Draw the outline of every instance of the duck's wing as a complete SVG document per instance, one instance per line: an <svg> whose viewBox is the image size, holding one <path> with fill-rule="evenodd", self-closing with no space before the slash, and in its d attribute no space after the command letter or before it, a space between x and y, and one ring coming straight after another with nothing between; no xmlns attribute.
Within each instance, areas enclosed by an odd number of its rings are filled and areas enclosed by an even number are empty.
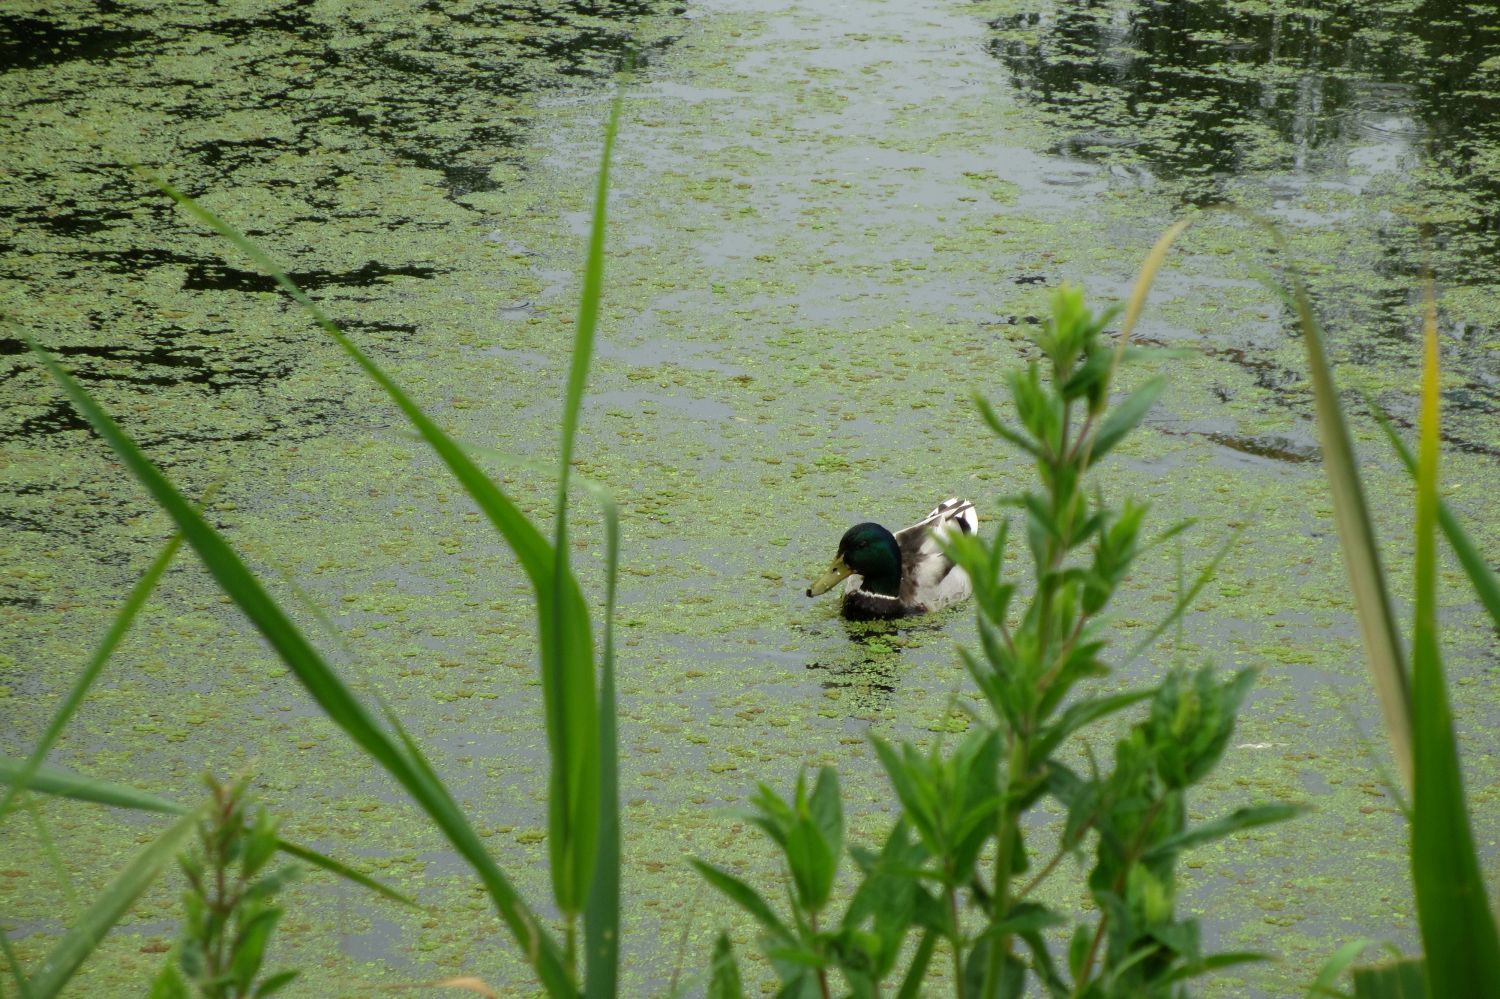
<svg viewBox="0 0 1500 999"><path fill-rule="evenodd" d="M899 532L895 536L901 550L903 570L901 601L910 606L922 605L928 610L935 610L970 596L972 585L966 573L941 552L940 539L954 532L972 534L978 532L977 512L972 502L957 498L951 498L941 503L921 521Z"/></svg>

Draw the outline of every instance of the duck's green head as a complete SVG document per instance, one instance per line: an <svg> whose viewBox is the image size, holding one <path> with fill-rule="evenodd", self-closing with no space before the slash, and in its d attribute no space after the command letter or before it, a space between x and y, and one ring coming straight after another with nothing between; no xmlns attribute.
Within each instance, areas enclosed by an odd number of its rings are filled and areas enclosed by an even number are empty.
<svg viewBox="0 0 1500 999"><path fill-rule="evenodd" d="M863 523L850 528L841 539L836 556L828 570L808 587L808 596L816 596L826 591L850 574L857 573L863 577L863 589L869 592L890 596L899 596L902 564L899 546L891 532L876 523Z"/></svg>

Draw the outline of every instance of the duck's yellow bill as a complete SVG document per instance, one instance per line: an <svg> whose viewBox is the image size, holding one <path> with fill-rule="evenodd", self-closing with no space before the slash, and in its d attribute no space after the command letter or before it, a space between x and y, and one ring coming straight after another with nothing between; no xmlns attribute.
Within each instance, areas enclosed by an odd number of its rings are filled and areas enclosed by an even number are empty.
<svg viewBox="0 0 1500 999"><path fill-rule="evenodd" d="M826 572L811 584L807 591L808 597L815 597L825 592L853 573L841 556L835 558Z"/></svg>

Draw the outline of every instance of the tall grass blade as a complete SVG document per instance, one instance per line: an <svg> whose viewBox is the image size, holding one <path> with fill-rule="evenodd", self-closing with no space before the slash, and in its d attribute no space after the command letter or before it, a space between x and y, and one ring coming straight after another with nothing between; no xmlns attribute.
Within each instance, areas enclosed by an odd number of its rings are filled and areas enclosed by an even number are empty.
<svg viewBox="0 0 1500 999"><path fill-rule="evenodd" d="M576 709L587 717L598 709L593 673L593 639L589 618L578 582L571 572L555 573L560 562L551 544L502 491L478 469L460 446L431 420L390 376L342 332L334 321L315 304L263 250L219 217L161 179L138 167L140 174L239 249L274 280L382 388L424 438L516 554L530 580L537 597L544 699L553 702L560 686L570 694L587 689L586 703ZM586 833L598 824L593 812L597 807L597 753L578 753L564 757L558 751L559 732L568 731L567 740L580 739L587 744L598 736L591 717L585 734L576 736L562 722L563 708L549 704L546 714L555 783L560 777L567 784L564 793L552 797L565 803L568 828L560 830L549 820L549 848L558 906L567 914L579 910L595 848L592 836L577 848L570 846L580 817ZM559 856L579 858L572 864L558 864ZM572 623L564 633L556 625L561 619ZM579 682L586 672L587 684Z"/></svg>
<svg viewBox="0 0 1500 999"><path fill-rule="evenodd" d="M446 789L403 752L305 638L231 548L197 512L82 387L51 356L33 343L32 350L76 406L177 524L224 591L234 600L329 718L341 727L360 747L401 783L480 876L498 911L551 995L576 995L557 946L483 847L481 840Z"/></svg>
<svg viewBox="0 0 1500 999"><path fill-rule="evenodd" d="M599 835L594 876L585 912L586 994L591 999L609 999L617 993L619 949L620 863L621 856L618 775L618 747L614 633L620 539L618 506L609 493L599 493L606 528L606 588L598 718L599 732Z"/></svg>
<svg viewBox="0 0 1500 999"><path fill-rule="evenodd" d="M421 908L420 904L413 898L331 857L307 847L278 837L277 842L278 850L308 863L338 877L375 892L393 901L412 908Z"/></svg>
<svg viewBox="0 0 1500 999"><path fill-rule="evenodd" d="M4 956L8 965L10 974L16 983L18 994L22 999L32 999L33 994L23 972L17 955L5 931L6 927L0 926L0 951Z"/></svg>
<svg viewBox="0 0 1500 999"><path fill-rule="evenodd" d="M521 512L465 455L462 449L424 413L406 393L375 361L362 351L314 301L305 294L267 253L228 223L184 193L139 166L136 172L237 248L270 277L382 388L449 468L461 485L468 491L514 551L535 585L538 579L550 581L551 551L548 541Z"/></svg>
<svg viewBox="0 0 1500 999"><path fill-rule="evenodd" d="M579 738L579 748L595 760L590 789L595 796L589 876L582 879L587 895L583 918L583 992L590 999L611 999L618 989L619 967L619 752L615 713L615 591L619 568L619 509L610 493L594 490L604 516L604 645L598 680L598 708L593 718L580 711L568 720L574 726L588 726L586 738ZM617 90L609 110L594 196L594 220L588 242L588 259L583 267L583 291L577 312L577 327L562 426L562 458L559 468L556 507L556 567L553 586L567 570L567 486L579 413L598 326L598 309L604 281L604 236L609 198L609 163L618 130L623 93ZM577 683L586 682L586 697L568 705L568 711L594 704L594 672L591 661L585 660ZM586 840L579 834L573 848L582 850Z"/></svg>
<svg viewBox="0 0 1500 999"><path fill-rule="evenodd" d="M1340 946L1321 968L1317 977L1309 987L1305 999L1316 999L1316 997L1335 997L1335 999L1348 999L1348 995L1337 990L1334 986L1347 968L1367 950L1376 945L1376 941L1368 938L1359 938L1347 942Z"/></svg>
<svg viewBox="0 0 1500 999"><path fill-rule="evenodd" d="M35 833L63 895L63 899L68 919L78 910L78 901L73 881L63 862L54 840L34 797L29 796L22 799L29 816L32 820Z"/></svg>
<svg viewBox="0 0 1500 999"><path fill-rule="evenodd" d="M67 695L57 709L43 734L18 772L11 776L4 794L0 799L0 823L10 809L16 796L25 790L69 721L78 710L91 687L97 680L116 648L129 630L141 608L162 577L183 543L181 532L174 535L130 591L107 631Z"/></svg>
<svg viewBox="0 0 1500 999"><path fill-rule="evenodd" d="M600 814L599 705L587 610L563 599L565 582L572 579L567 530L567 494L579 417L597 332L603 278L610 160L619 120L622 98L617 90L606 126L594 200L591 227L562 418L558 482L555 500L551 614L542 629L543 646L553 645L553 670L545 671L542 678L552 759L549 805L549 851L554 890L559 907L567 914L579 912L587 899L597 857Z"/></svg>
<svg viewBox="0 0 1500 999"><path fill-rule="evenodd" d="M389 375L340 330L336 323L292 281L288 275L258 246L219 217L171 185L138 167L138 172L193 215L231 243L273 279L386 393L440 458L515 553L537 593L539 621L544 629L551 616L553 555L550 543L516 506L467 456L462 447L436 425ZM583 597L574 578L563 581L566 600L577 605L574 612L583 616Z"/></svg>
<svg viewBox="0 0 1500 999"><path fill-rule="evenodd" d="M28 780L28 786L33 790L52 795L116 807L174 815L187 814L190 809L176 802L128 786L72 774L47 764L40 764ZM28 761L19 761L0 757L0 783L14 786L20 780Z"/></svg>
<svg viewBox="0 0 1500 999"><path fill-rule="evenodd" d="M1114 362L1117 366L1142 311L1149 292L1169 250L1179 237L1200 217L1194 213L1184 217L1167 229L1150 250L1139 271L1126 305Z"/></svg>
<svg viewBox="0 0 1500 999"><path fill-rule="evenodd" d="M1125 358L1134 329L1156 276L1173 244L1200 217L1194 212L1175 223L1159 238L1147 255L1132 287L1105 384L1113 385L1120 366ZM1086 465L1102 459L1127 431L1142 419L1164 384L1160 379L1153 379L1157 383L1153 390L1148 382L1145 396L1139 391L1110 417L1109 434L1102 426L1100 433L1087 440L1084 453ZM987 423L1009 440L1013 432L1001 429L1002 425L991 411L983 414ZM1139 405L1139 409L1127 427L1124 422L1130 415L1121 413Z"/></svg>
<svg viewBox="0 0 1500 999"><path fill-rule="evenodd" d="M1423 960L1419 958L1410 958L1376 966L1355 968L1351 973L1354 999L1450 999L1449 996L1434 995L1426 987L1424 976ZM1452 996L1480 996L1486 993L1464 991Z"/></svg>
<svg viewBox="0 0 1500 999"><path fill-rule="evenodd" d="M1417 478L1414 635L1413 644L1414 784L1412 828L1412 865L1430 996L1500 996L1500 943L1482 879L1470 829L1438 641L1436 560L1440 406L1439 399L1439 358L1435 306L1428 288Z"/></svg>
<svg viewBox="0 0 1500 999"><path fill-rule="evenodd" d="M1185 591L1180 590L1172 608L1152 630L1135 644L1118 668L1123 670L1139 657L1174 623L1180 620L1187 610L1196 600L1200 592L1212 579L1218 567L1238 540L1243 529L1237 528L1228 536L1203 569L1198 573L1193 582Z"/></svg>
<svg viewBox="0 0 1500 999"><path fill-rule="evenodd" d="M1500 579L1471 540L1446 502L1439 498L1437 509L1438 523L1469 578L1477 596L1488 612L1496 628L1500 628ZM1417 471L1416 460L1384 412L1370 397L1366 396L1365 402L1407 470L1415 478Z"/></svg>
<svg viewBox="0 0 1500 999"><path fill-rule="evenodd" d="M189 814L190 808L177 802L124 785L98 779L81 777L44 764L34 773L29 786L37 791L62 797L104 805L179 816ZM337 860L305 846L278 837L277 844L279 850L400 903L414 907L421 907L411 897ZM25 764L0 757L0 783L8 784L18 780Z"/></svg>
<svg viewBox="0 0 1500 999"><path fill-rule="evenodd" d="M58 994L107 933L125 914L141 894L173 860L184 841L195 829L198 819L197 812L181 817L131 861L76 922L70 927L29 980L30 992L38 999L51 999Z"/></svg>
<svg viewBox="0 0 1500 999"><path fill-rule="evenodd" d="M1290 298L1301 327L1312 384L1322 452L1334 508L1334 518L1357 611L1366 657L1381 706L1394 757L1408 787L1412 787L1412 707L1409 681L1372 522L1358 472L1358 463L1331 373L1322 332L1300 279L1292 274ZM1268 223L1257 219L1272 235L1285 255L1290 256L1281 233Z"/></svg>

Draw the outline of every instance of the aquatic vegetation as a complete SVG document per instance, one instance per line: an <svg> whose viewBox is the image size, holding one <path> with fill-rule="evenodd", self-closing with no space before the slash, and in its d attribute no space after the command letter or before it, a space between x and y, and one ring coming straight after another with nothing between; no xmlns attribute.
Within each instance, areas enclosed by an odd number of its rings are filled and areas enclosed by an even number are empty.
<svg viewBox="0 0 1500 999"><path fill-rule="evenodd" d="M709 622L706 626L714 637L728 633L743 625L746 617L724 612L713 605L713 601L699 594L692 599L686 599L666 613L649 614L632 607L629 626L636 636L648 632L676 628L685 633L689 630L682 620L697 613L699 622ZM992 749L980 742L946 758L940 755L936 761L920 756L915 760L907 760L897 752L897 761L911 777L912 786L968 787L962 782L974 773L975 759L981 759ZM668 474L675 475L681 473L664 462L650 466L642 478L663 480L660 485L652 482L642 487L629 508L636 516L632 518L637 524L669 524L674 517L681 521L681 507L675 508L671 500L679 484L665 482ZM753 376L711 371L696 371L672 361L649 368L643 365L628 376L633 379L639 376L664 389L682 389L696 395L708 395L707 387L740 377L751 380ZM827 451L820 453L817 446L810 444L789 455L775 455L777 463L785 461L782 470L791 469L790 477L799 480L825 469L868 471L872 464L868 457ZM837 830L829 817L828 790L821 791L821 776L813 788L795 797L805 800L803 805L796 800L787 804L794 816L806 811L824 843L847 842L854 837L839 826ZM559 840L569 840L576 845L587 838L588 817L584 808L568 814L566 803L557 805L557 797L553 796L550 803L564 813L558 823L571 823L578 831L576 835L550 836L552 818L546 820L547 830L542 829L543 823L539 818L535 828L524 828L515 837L522 843L546 842L550 851ZM767 353L780 365L791 371L803 360L816 337L815 333L792 328L778 333L776 341L765 346ZM758 756L752 735L744 736L744 745L734 745L721 752L707 767L714 773L750 768L758 760L767 767L772 765L767 759L769 752L762 748ZM740 984L738 972L730 959L730 951L726 940L724 946L716 946L712 971L715 994L737 994ZM923 420L931 419L935 425L947 430L956 426L962 428L971 420L966 407L948 405L947 397L942 397L941 403L923 414ZM397 614L401 612L400 598L381 593L350 595L352 603L362 610L384 610L394 607ZM936 814L929 817L929 835L944 838L942 842L964 846L964 839L953 835L955 829L947 816ZM972 724L971 715L956 711L938 721L918 723L931 726L932 731L960 732ZM777 705L774 709L765 711L762 716L795 732L800 706ZM1303 647L1284 642L1271 651L1284 663L1307 663L1314 654ZM868 643L868 651L892 659L897 658L901 648L898 640L905 640L906 636L882 636ZM1039 304L1041 292L1037 291L1031 299L1007 304L1007 308L1014 308L1018 314L1012 318L1027 326L1035 325L1034 317L1025 314L1029 311L1042 312ZM822 872L809 869L804 888L810 903L823 899ZM936 346L951 336L951 330L902 331L905 335L924 340L924 346ZM686 674L687 681L703 688L715 688L720 678L711 672L695 671ZM442 686L441 696L459 698L473 696L472 684L450 683ZM1147 908L1161 908L1153 899L1150 883L1138 878L1135 887L1139 898ZM559 895L576 901L581 868L565 876L574 879L562 888L555 888ZM519 670L527 669L527 651L517 653L504 653L504 666ZM595 855L594 876L605 878L618 873L618 865L611 866L604 862L602 855ZM831 701L820 708L805 708L807 712L829 713L829 717L849 714L845 707ZM705 461L711 461L714 452L726 445L696 441L692 444L700 449ZM789 839L794 835L805 841L811 834L803 827L793 823L781 825ZM758 387L757 391L764 391L769 400L770 393L786 388L787 379L774 381ZM764 705L748 703L733 705L744 710L742 715L751 716L764 709ZM537 511L546 511L546 500L529 505L518 503L525 512L538 516ZM594 950L587 944L590 928L603 926L602 921L590 922L585 915L585 951L591 955ZM506 638L514 638L524 633L524 627L507 618L505 624L511 629ZM904 710L902 701L891 699L883 710L893 715ZM573 787L586 787L592 776L581 768ZM625 396L610 402L627 411L636 397ZM600 766L601 801L605 795L603 785L611 775L611 768ZM782 578L774 573L777 567L767 563L765 579L779 584ZM1108 961L1110 940L1107 932L1099 945L1102 957ZM698 799L712 796L714 789L707 784L700 788L694 788ZM587 863L586 850L575 849L569 854L568 861L582 860ZM31 783L34 788L42 788L43 780L52 777L45 771L37 770L37 778ZM809 419L807 426L799 427L799 432L811 440L816 428ZM446 534L439 544L446 551L459 545ZM215 626L210 620L198 620L190 623L201 630ZM612 713L601 711L598 720L601 725L613 722ZM661 569L648 565L631 567L635 571L644 574ZM633 430L625 419L615 421L622 434ZM598 989L605 986L594 984L604 980L590 973L587 984ZM317 489L316 484L296 483L292 488L300 490ZM907 846L920 842L920 832L911 831ZM1338 598L1325 594L1313 594L1316 598L1332 604ZM601 735L600 752L610 747L614 741ZM1014 930L1014 936L1024 944L1025 925ZM1132 455L1131 447L1139 442L1127 440L1122 450L1125 455ZM683 400L683 408L690 412L692 403L705 404L700 398L690 401ZM786 537L768 539L770 544L779 546L787 543ZM595 931L605 944L611 943L608 932ZM519 648L529 650L530 644L519 639L513 643ZM562 546L556 545L552 553L554 558L562 558ZM1239 592L1225 592L1222 597L1233 600L1240 596ZM764 805L769 814L776 811L775 806L767 800ZM968 886L960 884L955 887L955 894L968 891ZM750 276L737 279L747 286L755 282ZM898 693L893 682L886 689L885 695ZM875 932L892 932L892 926L875 927ZM880 377L879 371L861 372L861 376ZM512 529L520 538L525 536L524 530L513 525ZM517 334L514 342L526 344L525 335ZM710 512L712 516L723 517L726 513L721 509ZM574 800L587 803L587 794L580 794ZM874 276L883 273L872 266L868 272ZM878 907L874 901L869 901L866 912ZM821 903L825 912L832 903L825 899ZM768 614L762 612L756 623L763 623ZM785 653L794 641L784 643L781 651ZM879 881L880 890L884 891L889 882ZM933 936L932 948L937 948L939 937ZM468 400L458 399L454 403L457 408ZM959 762L948 768L948 763L960 757ZM1245 603L1254 606L1253 594ZM559 585L555 574L551 579L554 586ZM449 674L459 674L462 670L450 669ZM564 943L557 946L562 950L570 949ZM965 806L979 808L970 800ZM170 864L170 851L163 855ZM493 830L480 829L481 836ZM564 934L571 935L566 928L559 927ZM1127 874L1127 893L1131 885ZM836 857L840 851L835 848L832 852ZM10 961L12 968L18 967L15 962ZM492 850L495 844L491 843L486 846ZM1184 587L1189 593L1194 587ZM1186 311L1191 305L1182 305ZM1143 621L1139 627L1148 627ZM839 693L830 689L829 694ZM874 927L873 921L866 928ZM831 897L839 897L835 891Z"/></svg>

